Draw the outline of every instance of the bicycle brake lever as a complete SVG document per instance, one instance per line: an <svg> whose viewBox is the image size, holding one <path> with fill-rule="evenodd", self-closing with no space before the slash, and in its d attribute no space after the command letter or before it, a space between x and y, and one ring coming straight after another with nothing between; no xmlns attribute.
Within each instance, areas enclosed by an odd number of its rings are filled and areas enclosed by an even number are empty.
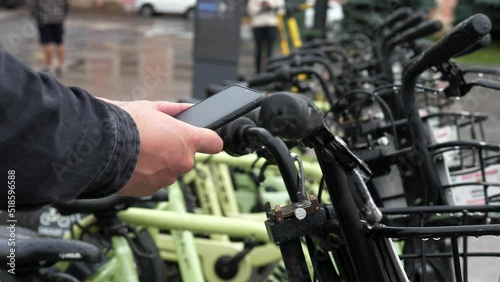
<svg viewBox="0 0 500 282"><path fill-rule="evenodd" d="M481 79L475 79L468 83L467 85L471 86L469 87L471 88L475 86L480 86L484 88L487 88L496 90L500 90L500 82L498 82L491 80L485 79L479 78Z"/></svg>
<svg viewBox="0 0 500 282"><path fill-rule="evenodd" d="M325 122L323 130L325 135L329 135L329 144L324 144L329 150L331 154L336 160L343 168L347 172L351 172L354 170L358 171L362 177L364 181L366 181L371 178L372 174L371 170L366 163L357 156L350 150L345 142L338 136L331 132Z"/></svg>
<svg viewBox="0 0 500 282"><path fill-rule="evenodd" d="M469 92L472 87L467 84L463 76L463 71L454 63L450 61L441 64L438 69L442 74L441 80L448 81L449 85L442 91L448 98L453 97L460 97L464 96Z"/></svg>

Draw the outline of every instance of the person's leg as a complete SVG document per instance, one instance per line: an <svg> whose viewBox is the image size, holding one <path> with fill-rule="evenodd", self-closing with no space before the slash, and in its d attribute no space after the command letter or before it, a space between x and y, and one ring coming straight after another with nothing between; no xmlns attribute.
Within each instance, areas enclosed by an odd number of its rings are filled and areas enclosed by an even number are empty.
<svg viewBox="0 0 500 282"><path fill-rule="evenodd" d="M58 75L62 75L65 63L65 57L64 36L64 27L62 23L60 24L55 24L53 27L54 36L54 40L57 46L58 66L56 70L56 71Z"/></svg>
<svg viewBox="0 0 500 282"><path fill-rule="evenodd" d="M265 48L266 52L266 56L264 60L263 67L266 71L267 68L268 60L273 55L273 51L276 38L276 29L275 27L271 27L267 26L269 27L265 27L263 34L265 44L263 47Z"/></svg>
<svg viewBox="0 0 500 282"><path fill-rule="evenodd" d="M262 56L264 41L264 36L263 32L265 31L264 28L259 27L253 29L255 44L255 64L256 72L257 74L261 72Z"/></svg>
<svg viewBox="0 0 500 282"><path fill-rule="evenodd" d="M53 45L50 43L46 43L48 44L44 44L43 47L44 52L45 60L44 70L49 71L52 65L53 59Z"/></svg>
<svg viewBox="0 0 500 282"><path fill-rule="evenodd" d="M52 64L53 52L53 48L51 42L51 37L50 28L46 25L40 25L39 27L40 43L41 44L43 48L44 60L44 64L43 71L50 71L50 68Z"/></svg>
<svg viewBox="0 0 500 282"><path fill-rule="evenodd" d="M273 56L273 55L275 44L277 37L277 28L275 27L267 27L267 57L269 58Z"/></svg>
<svg viewBox="0 0 500 282"><path fill-rule="evenodd" d="M63 68L65 63L65 49L64 44L59 44L61 45L57 45L57 51L58 57L59 67Z"/></svg>

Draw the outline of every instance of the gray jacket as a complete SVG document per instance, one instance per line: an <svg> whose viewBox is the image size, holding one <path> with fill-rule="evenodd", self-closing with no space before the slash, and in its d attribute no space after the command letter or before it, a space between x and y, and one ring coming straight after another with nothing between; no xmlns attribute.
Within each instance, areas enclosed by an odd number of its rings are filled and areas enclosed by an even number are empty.
<svg viewBox="0 0 500 282"><path fill-rule="evenodd" d="M39 25L50 24L58 24L63 22L69 11L69 0L33 0L33 6L32 10L33 16Z"/></svg>

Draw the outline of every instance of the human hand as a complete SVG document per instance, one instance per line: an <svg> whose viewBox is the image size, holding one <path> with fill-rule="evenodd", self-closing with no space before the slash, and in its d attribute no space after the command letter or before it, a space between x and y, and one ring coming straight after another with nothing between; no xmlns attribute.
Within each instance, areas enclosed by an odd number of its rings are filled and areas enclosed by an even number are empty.
<svg viewBox="0 0 500 282"><path fill-rule="evenodd" d="M179 175L193 169L196 152L211 154L219 153L223 147L223 143L220 137L213 131L206 129L195 127L171 117L190 107L192 104L184 104L165 102L138 101L132 102L120 102L101 99L119 107L128 112L134 120L140 133L140 148L139 159L131 178L119 194L125 196L141 197L153 194L163 187L173 184Z"/></svg>

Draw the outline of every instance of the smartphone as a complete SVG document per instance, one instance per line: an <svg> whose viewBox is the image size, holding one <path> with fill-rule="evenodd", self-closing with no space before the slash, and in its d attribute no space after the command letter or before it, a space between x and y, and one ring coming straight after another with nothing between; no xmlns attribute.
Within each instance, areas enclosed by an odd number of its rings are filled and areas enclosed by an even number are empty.
<svg viewBox="0 0 500 282"><path fill-rule="evenodd" d="M256 108L262 103L265 97L263 93L261 92L237 85L229 87L214 95L206 99L199 102L190 108L173 117L179 120L194 126L215 130L242 116Z"/></svg>

